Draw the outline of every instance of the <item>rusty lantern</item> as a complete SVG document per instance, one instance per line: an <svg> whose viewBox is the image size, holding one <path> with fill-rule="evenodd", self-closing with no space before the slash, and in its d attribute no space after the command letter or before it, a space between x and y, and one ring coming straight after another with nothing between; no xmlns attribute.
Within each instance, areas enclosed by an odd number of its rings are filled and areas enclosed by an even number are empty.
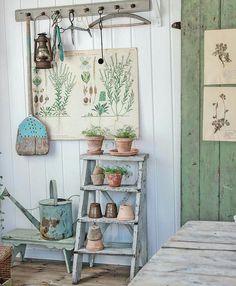
<svg viewBox="0 0 236 286"><path fill-rule="evenodd" d="M52 67L51 64L53 57L51 47L50 40L46 35L48 34L44 33L39 33L37 39L35 39L34 56L34 60L36 64L36 68L39 69L48 69Z"/></svg>

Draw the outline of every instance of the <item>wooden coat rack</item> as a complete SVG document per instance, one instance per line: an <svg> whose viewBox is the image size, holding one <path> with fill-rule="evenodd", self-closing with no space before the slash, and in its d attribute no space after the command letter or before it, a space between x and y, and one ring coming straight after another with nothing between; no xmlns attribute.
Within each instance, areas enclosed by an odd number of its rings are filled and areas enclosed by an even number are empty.
<svg viewBox="0 0 236 286"><path fill-rule="evenodd" d="M142 21L137 25L144 24L150 24L150 21L140 16L133 14L139 12L145 12L153 10L156 16L157 22L160 26L161 22L161 18L159 4L158 0L126 0L124 1L100 2L96 3L82 4L74 5L58 6L48 7L32 8L16 10L15 13L15 18L17 22L22 22L26 20L26 15L30 15L32 20L33 20L40 15L44 15L50 18L54 13L60 14L60 18L68 18L69 12L73 10L75 17L81 17L94 16L98 15L98 11L102 8L103 12L103 15L117 15L119 11L121 15L122 14L133 15L142 18L136 20ZM119 26L118 24L114 26Z"/></svg>
<svg viewBox="0 0 236 286"><path fill-rule="evenodd" d="M125 13L134 13L139 12L150 11L151 7L149 0L127 0L123 1L103 2L88 4L83 4L73 5L36 8L22 9L15 11L15 18L17 22L25 21L25 15L30 13L33 20L39 15L43 13L50 18L53 13L59 11L61 18L68 18L69 11L74 10L75 15L76 17L93 16L98 15L98 10L102 7L104 8L103 11L104 14L110 14L116 12L119 5L119 10Z"/></svg>

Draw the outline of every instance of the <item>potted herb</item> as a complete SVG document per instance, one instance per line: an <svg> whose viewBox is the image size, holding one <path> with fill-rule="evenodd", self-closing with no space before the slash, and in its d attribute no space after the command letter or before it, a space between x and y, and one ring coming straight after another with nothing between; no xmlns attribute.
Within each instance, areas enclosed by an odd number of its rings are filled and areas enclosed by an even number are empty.
<svg viewBox="0 0 236 286"><path fill-rule="evenodd" d="M103 185L104 179L105 178L104 169L101 167L97 165L96 165L91 176L91 178L93 185Z"/></svg>
<svg viewBox="0 0 236 286"><path fill-rule="evenodd" d="M103 153L103 150L101 150L103 141L104 140L105 130L98 126L91 125L91 127L84 130L82 133L87 139L88 147L88 154L94 155L98 155Z"/></svg>
<svg viewBox="0 0 236 286"><path fill-rule="evenodd" d="M117 148L118 153L126 152L130 152L133 140L136 138L136 134L135 129L131 126L125 126L124 128L118 129L115 135L115 140Z"/></svg>
<svg viewBox="0 0 236 286"><path fill-rule="evenodd" d="M123 175L124 176L128 176L128 172L126 168L122 167L106 167L104 168L105 172L108 182L109 186L114 187L120 187Z"/></svg>

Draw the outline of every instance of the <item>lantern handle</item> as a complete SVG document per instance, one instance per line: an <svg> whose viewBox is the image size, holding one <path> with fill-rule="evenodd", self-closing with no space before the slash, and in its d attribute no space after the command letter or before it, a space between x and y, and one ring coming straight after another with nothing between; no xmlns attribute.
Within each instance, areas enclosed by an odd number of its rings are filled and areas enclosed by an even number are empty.
<svg viewBox="0 0 236 286"><path fill-rule="evenodd" d="M42 12L41 14L37 16L34 20L34 39L36 39L36 33L37 35L36 30L36 21L40 19L38 18L45 17L49 20L49 22L48 37L51 38L50 34L50 30L51 22L50 24L51 18L47 15L44 13L46 12Z"/></svg>

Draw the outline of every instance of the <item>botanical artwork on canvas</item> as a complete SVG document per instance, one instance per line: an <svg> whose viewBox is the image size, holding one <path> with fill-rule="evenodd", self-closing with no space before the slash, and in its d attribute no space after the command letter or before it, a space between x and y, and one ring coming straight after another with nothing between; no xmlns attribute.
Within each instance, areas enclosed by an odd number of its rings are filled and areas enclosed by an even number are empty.
<svg viewBox="0 0 236 286"><path fill-rule="evenodd" d="M218 141L236 141L236 120L235 122L236 114L236 87L204 87L204 96L203 119L203 140Z"/></svg>
<svg viewBox="0 0 236 286"><path fill-rule="evenodd" d="M130 49L110 49L104 50L104 65L97 64L100 57L100 50L65 52L65 61L59 63L49 70L33 70L33 78L34 114L43 122L47 125L51 139L83 139L81 132L92 125L101 127L106 129L109 134L114 134L117 129L127 125L132 126L139 134L138 105L138 82L137 51L134 47Z"/></svg>
<svg viewBox="0 0 236 286"><path fill-rule="evenodd" d="M236 83L236 29L224 29L220 30L211 30L205 31L204 46L204 81L205 85L218 84L232 84Z"/></svg>

